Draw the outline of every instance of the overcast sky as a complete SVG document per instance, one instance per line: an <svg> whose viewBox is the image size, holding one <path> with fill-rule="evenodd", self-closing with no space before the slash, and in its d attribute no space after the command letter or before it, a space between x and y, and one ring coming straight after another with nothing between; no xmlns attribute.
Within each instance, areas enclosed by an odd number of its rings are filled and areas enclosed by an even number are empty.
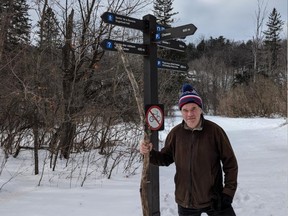
<svg viewBox="0 0 288 216"><path fill-rule="evenodd" d="M174 12L178 12L180 13L174 16L176 20L172 27L174 27L192 23L198 28L194 35L186 38L187 41L197 42L202 38L209 39L211 35L214 38L221 36L234 41L246 41L250 39L255 35L256 25L256 14L258 6L257 0L174 0L173 4ZM287 0L264 0L266 7L266 18L263 26L263 30L266 30L266 25L267 19L274 7L280 14L282 19L285 23L282 29L285 29L281 35L282 38L287 37ZM263 0L259 1L263 3Z"/></svg>

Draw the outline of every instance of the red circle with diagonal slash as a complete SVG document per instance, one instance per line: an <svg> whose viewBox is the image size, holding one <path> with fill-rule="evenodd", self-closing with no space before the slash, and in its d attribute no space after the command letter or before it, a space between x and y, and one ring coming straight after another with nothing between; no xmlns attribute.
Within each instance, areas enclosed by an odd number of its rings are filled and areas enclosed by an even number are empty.
<svg viewBox="0 0 288 216"><path fill-rule="evenodd" d="M149 129L153 130L157 130L161 128L163 124L164 120L163 112L161 108L158 106L151 106L146 113L146 121L149 127Z"/></svg>

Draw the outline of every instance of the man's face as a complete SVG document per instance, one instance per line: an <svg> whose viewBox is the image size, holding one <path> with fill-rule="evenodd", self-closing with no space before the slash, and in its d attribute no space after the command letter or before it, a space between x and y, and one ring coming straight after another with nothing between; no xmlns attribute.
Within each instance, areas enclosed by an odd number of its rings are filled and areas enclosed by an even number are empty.
<svg viewBox="0 0 288 216"><path fill-rule="evenodd" d="M181 110L182 116L184 120L188 126L189 127L193 129L197 127L200 121L201 116L202 112L202 110L197 104L193 103L188 103L184 105L183 105Z"/></svg>

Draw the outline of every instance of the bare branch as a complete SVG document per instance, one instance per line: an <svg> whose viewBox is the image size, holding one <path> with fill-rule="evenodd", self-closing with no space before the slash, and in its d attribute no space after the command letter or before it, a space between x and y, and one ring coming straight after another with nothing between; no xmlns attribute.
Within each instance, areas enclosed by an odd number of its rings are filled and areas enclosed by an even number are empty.
<svg viewBox="0 0 288 216"><path fill-rule="evenodd" d="M124 52L121 45L117 45L116 47L118 51L123 62L123 64L128 76L133 89L134 96L137 103L138 110L140 119L144 129L144 139L147 144L151 141L150 140L151 131L145 127L145 113L143 109L143 107L144 107L142 102L143 100L140 93L139 87L130 66L129 62L128 62ZM140 190L142 206L143 216L149 216L149 212L148 197L148 184L150 183L149 178L149 168L150 158L149 154L145 154L144 156L142 173L141 177Z"/></svg>

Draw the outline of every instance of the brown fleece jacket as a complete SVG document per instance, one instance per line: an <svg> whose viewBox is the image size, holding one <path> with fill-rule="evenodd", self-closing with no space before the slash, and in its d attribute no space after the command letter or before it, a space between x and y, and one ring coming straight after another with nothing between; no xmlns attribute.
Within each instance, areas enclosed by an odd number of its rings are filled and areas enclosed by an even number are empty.
<svg viewBox="0 0 288 216"><path fill-rule="evenodd" d="M212 204L212 200L219 196L222 192L233 198L237 187L237 181L238 167L236 158L228 138L226 134L222 128L213 122L205 119L202 116L202 122L201 127L193 130L189 129L184 122L174 127L167 136L164 147L159 151L152 150L150 153L150 162L155 165L162 166L167 166L174 162L176 166L176 173L174 178L175 186L175 195L176 203L187 208L202 208L210 206ZM224 183L223 180L223 171L224 173Z"/></svg>

